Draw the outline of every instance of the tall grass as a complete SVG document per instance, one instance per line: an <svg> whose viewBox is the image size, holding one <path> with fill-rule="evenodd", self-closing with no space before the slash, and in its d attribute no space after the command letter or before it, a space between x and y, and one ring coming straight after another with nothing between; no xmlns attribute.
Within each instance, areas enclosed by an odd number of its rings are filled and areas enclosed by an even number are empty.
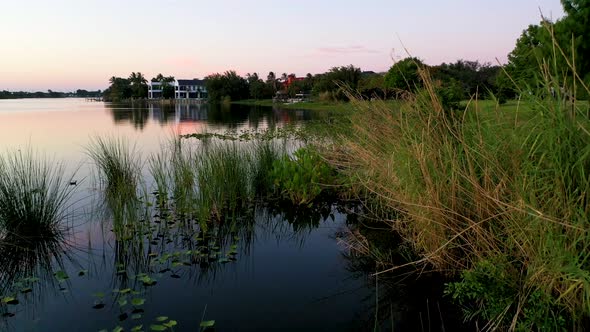
<svg viewBox="0 0 590 332"><path fill-rule="evenodd" d="M273 172L274 164L283 157L286 153L284 145L279 147L274 141L256 141L251 148L251 157L250 161L251 169L251 175L252 189L256 194L265 195L274 191L273 187L274 183L271 173Z"/></svg>
<svg viewBox="0 0 590 332"><path fill-rule="evenodd" d="M400 212L389 223L422 257L412 264L424 264L458 277L458 282L450 285L448 291L455 299L466 306L468 317L482 319L485 330L581 329L583 320L590 317L590 228L589 224L590 160L590 122L583 107L577 101L559 93L553 99L550 92L570 89L551 62L545 62L540 70L544 92L533 95L523 93L533 113L527 121L518 118L518 112L505 113L500 106L491 112L482 112L476 99L464 111L452 111L444 108L427 71L420 72L426 89L410 97L398 108L393 109L384 104L355 103L359 112L352 118L352 133L340 137L343 147L332 151L331 159L384 208ZM400 267L383 267L382 274Z"/></svg>
<svg viewBox="0 0 590 332"><path fill-rule="evenodd" d="M109 137L105 138L97 136L91 140L87 149L88 154L98 168L98 178L108 194L124 194L134 196L140 179L140 173L141 165L139 156L134 147L130 147L128 142L121 138Z"/></svg>
<svg viewBox="0 0 590 332"><path fill-rule="evenodd" d="M66 216L67 203L73 192L73 188L69 184L72 178L65 178L63 165L55 163L42 157L28 149L23 151L14 151L0 155L0 225L12 231L17 231L22 228L43 229L48 229L59 226Z"/></svg>
<svg viewBox="0 0 590 332"><path fill-rule="evenodd" d="M219 219L225 210L234 211L252 198L253 189L250 181L251 177L249 163L250 157L246 150L242 149L235 143L219 144L214 142L209 145L205 146L196 157L198 188L198 203L200 210L201 219L205 219L209 215Z"/></svg>
<svg viewBox="0 0 590 332"><path fill-rule="evenodd" d="M194 206L196 199L195 193L197 184L196 169L196 164L194 152L188 144L183 144L183 139L177 138L171 142L171 154L169 158L171 176L172 192L177 212L183 214L191 214L195 211Z"/></svg>
<svg viewBox="0 0 590 332"><path fill-rule="evenodd" d="M118 240L132 240L135 228L140 226L139 221L149 218L149 208L145 206L147 191L142 181L140 156L136 151L134 147L130 147L128 142L124 139L111 137L104 138L96 136L92 139L87 149L88 154L95 164L97 168L99 184L104 188L105 201L113 219L113 230Z"/></svg>

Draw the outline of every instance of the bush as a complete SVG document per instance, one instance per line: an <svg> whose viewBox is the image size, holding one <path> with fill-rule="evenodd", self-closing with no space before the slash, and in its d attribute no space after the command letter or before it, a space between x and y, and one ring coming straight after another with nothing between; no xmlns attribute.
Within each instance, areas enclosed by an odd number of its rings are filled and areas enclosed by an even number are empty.
<svg viewBox="0 0 590 332"><path fill-rule="evenodd" d="M334 183L334 170L325 162L317 151L308 147L295 151L293 158L286 156L274 162L271 174L277 189L291 200L294 204L308 204L323 192L325 185Z"/></svg>

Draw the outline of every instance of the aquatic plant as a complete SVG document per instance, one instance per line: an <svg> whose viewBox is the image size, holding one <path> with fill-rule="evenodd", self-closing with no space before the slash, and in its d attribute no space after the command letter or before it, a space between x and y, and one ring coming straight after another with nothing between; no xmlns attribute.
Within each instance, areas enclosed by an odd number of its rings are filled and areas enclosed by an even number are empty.
<svg viewBox="0 0 590 332"><path fill-rule="evenodd" d="M278 148L276 143L272 141L256 141L252 147L250 163L251 165L251 176L252 188L256 194L264 196L274 192L274 182L271 175L273 171L275 163L286 154L284 145Z"/></svg>
<svg viewBox="0 0 590 332"><path fill-rule="evenodd" d="M269 175L274 180L275 186L295 204L308 204L319 195L320 195L326 186L335 184L335 176L334 171L329 164L324 161L318 152L311 147L304 147L295 151L292 157L286 155L279 159L274 160L272 170Z"/></svg>
<svg viewBox="0 0 590 332"><path fill-rule="evenodd" d="M170 186L169 188L169 156L164 152L160 152L153 155L149 157L149 165L150 173L154 181L155 189L156 190L155 194L157 197L157 202L159 206L163 206L168 202Z"/></svg>
<svg viewBox="0 0 590 332"><path fill-rule="evenodd" d="M196 157L198 188L198 203L201 220L206 220L212 216L220 218L224 210L228 209L231 211L236 209L253 197L253 192L250 180L251 178L249 163L250 155L244 150L239 148L235 143L229 144L218 144L214 142L209 146L205 146Z"/></svg>
<svg viewBox="0 0 590 332"><path fill-rule="evenodd" d="M135 196L140 179L141 164L139 155L134 147L130 147L128 142L124 139L120 138L110 137L104 138L96 135L90 142L86 152L98 168L98 177L100 184L104 186L107 195L116 195Z"/></svg>
<svg viewBox="0 0 590 332"><path fill-rule="evenodd" d="M74 187L69 185L73 178L64 177L64 166L53 162L37 155L29 149L10 152L0 155L0 226L15 232L22 228L39 229L50 229L58 226L67 217L66 212L68 201L73 193Z"/></svg>
<svg viewBox="0 0 590 332"><path fill-rule="evenodd" d="M171 154L169 158L170 166L172 192L173 196L176 213L185 214L191 214L194 209L194 204L196 200L195 194L197 182L196 175L196 166L192 151L189 146L178 137L171 142Z"/></svg>

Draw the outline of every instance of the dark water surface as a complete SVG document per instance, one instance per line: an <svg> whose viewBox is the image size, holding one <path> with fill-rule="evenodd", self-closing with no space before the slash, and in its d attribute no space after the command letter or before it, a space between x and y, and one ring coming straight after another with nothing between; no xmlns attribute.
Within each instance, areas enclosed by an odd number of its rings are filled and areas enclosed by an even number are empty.
<svg viewBox="0 0 590 332"><path fill-rule="evenodd" d="M356 214L350 214L344 205L327 202L318 208L294 210L271 204L259 204L235 228L218 230L210 241L207 254L197 250L204 240L196 234L179 227L138 248L117 243L111 229L110 216L100 213L100 193L92 178L93 168L84 151L93 135L124 137L134 143L143 156L158 151L163 143L178 134L255 130L303 123L314 118L311 112L238 106L219 108L202 105L180 105L163 107L156 105L115 105L76 99L27 99L23 100L0 100L0 151L31 147L56 161L64 161L68 171L76 171L79 184L69 210L66 231L37 241L35 245L5 246L0 254L0 288L2 299L15 295L18 304L0 304L0 331L111 331L119 326L128 331L141 324L145 332L164 323L175 325L173 331L199 331L200 321L215 320L216 331L348 331L371 330L377 316L382 330L401 329L440 330L442 320L439 302L428 303L429 285L415 287L410 295L402 289L388 291L388 301L375 301L375 286L368 275L374 268L353 257L339 240L340 235L356 225ZM235 251L230 260L219 258L229 251ZM166 224L162 211L153 211L162 215L160 222Z"/></svg>
<svg viewBox="0 0 590 332"><path fill-rule="evenodd" d="M110 230L108 219L93 211L96 197L92 179L92 168L84 151L93 135L125 137L135 144L144 156L159 149L160 145L174 135L198 132L223 132L229 130L252 130L298 123L312 117L308 112L234 106L223 109L201 105L151 106L112 105L75 99L0 100L0 147L3 151L31 147L57 161L64 161L69 171L77 169L77 178L85 180L77 188L67 223L71 228L59 236L64 239L40 243L35 254L5 249L2 272L5 292L18 294L18 305L3 305L0 329L14 331L95 331L123 326L127 331L138 324L148 331L151 325L158 325L157 317L166 316L177 322L176 331L198 331L201 320L216 320L215 328L222 331L275 329L296 331L307 330L355 330L368 313L363 300L373 294L362 278L353 277L348 270L344 248L337 243L336 234L345 227L347 215L330 206L326 217L302 214L303 221L289 220L282 211L265 207L257 208L246 228L219 238L221 249L223 241L231 241L237 248L236 261L203 263L182 257L192 243L176 239L160 250L158 245L150 245L151 256L145 257L146 252L124 252ZM147 273L157 284L147 287L133 278L140 273ZM176 255L183 264L170 259L163 263L150 262L166 253ZM131 264L123 274L120 262L126 260L142 260L148 263ZM23 266L33 266L31 275L26 275ZM131 299L141 299L146 303L134 306ZM141 318L131 319L134 311L141 314ZM56 276L57 271L63 271L67 278ZM133 289L124 294L116 290ZM31 282L26 277L40 278ZM17 282L16 287L6 284ZM105 308L94 309L96 304Z"/></svg>

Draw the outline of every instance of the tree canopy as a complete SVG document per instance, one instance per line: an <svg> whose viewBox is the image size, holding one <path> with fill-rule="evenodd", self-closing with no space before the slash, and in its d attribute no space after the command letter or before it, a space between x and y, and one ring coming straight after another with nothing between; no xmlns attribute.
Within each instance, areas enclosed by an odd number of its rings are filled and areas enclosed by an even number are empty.
<svg viewBox="0 0 590 332"><path fill-rule="evenodd" d="M416 91L417 89L422 87L422 82L419 75L419 66L423 66L422 61L416 58L409 57L397 62L390 68L385 76L384 81L385 87L391 90Z"/></svg>
<svg viewBox="0 0 590 332"><path fill-rule="evenodd" d="M227 71L223 74L218 73L210 75L206 77L206 85L210 101L215 102L219 102L228 98L231 100L240 100L249 98L250 91L248 81L240 76L234 71Z"/></svg>

